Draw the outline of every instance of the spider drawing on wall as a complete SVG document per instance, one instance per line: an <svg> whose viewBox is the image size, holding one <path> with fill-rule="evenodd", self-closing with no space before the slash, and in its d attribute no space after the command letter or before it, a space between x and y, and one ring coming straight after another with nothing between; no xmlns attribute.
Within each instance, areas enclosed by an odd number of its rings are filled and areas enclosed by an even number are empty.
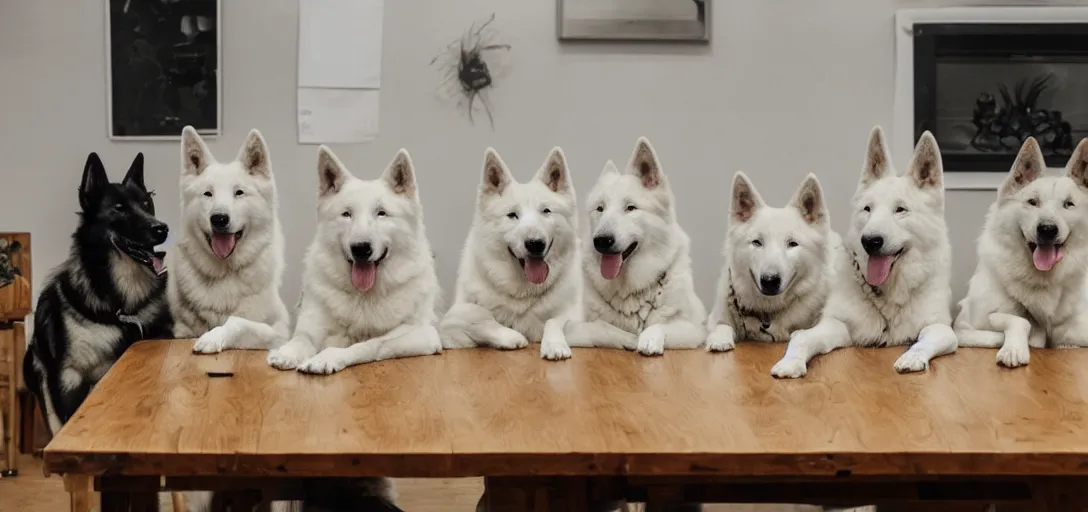
<svg viewBox="0 0 1088 512"><path fill-rule="evenodd" d="M451 43L429 63L446 71L438 90L446 96L458 96L458 106L467 110L470 122L474 124L473 114L478 102L487 115L492 128L494 128L494 119L486 93L495 83L495 72L485 59L489 52L511 50L511 45L494 43L496 33L490 26L495 19L495 12L488 19L478 26L476 22L459 38Z"/></svg>

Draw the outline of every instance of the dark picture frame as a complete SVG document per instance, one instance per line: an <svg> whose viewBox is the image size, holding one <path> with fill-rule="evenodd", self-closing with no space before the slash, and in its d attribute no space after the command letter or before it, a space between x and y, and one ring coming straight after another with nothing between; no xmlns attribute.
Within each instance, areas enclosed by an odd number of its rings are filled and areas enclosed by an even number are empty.
<svg viewBox="0 0 1088 512"><path fill-rule="evenodd" d="M222 73L221 0L104 0L106 20L107 92L107 129L110 140L179 140L182 128L190 124L204 137L217 137L222 131Z"/></svg>
<svg viewBox="0 0 1088 512"><path fill-rule="evenodd" d="M580 0L557 0L557 36L560 41L589 41L666 42L708 44L711 38L711 22L712 0L691 0L697 9L697 17L690 20L673 20L635 19L625 18L619 10L624 6L629 4L629 0L611 0L616 3L617 12L615 17L600 19L583 19L571 17L570 12L566 5Z"/></svg>

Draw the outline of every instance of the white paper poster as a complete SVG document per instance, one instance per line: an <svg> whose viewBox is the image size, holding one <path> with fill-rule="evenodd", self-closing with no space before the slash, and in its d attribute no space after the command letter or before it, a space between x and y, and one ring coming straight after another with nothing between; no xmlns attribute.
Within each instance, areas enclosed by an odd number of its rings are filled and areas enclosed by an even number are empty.
<svg viewBox="0 0 1088 512"><path fill-rule="evenodd" d="M346 143L371 141L377 136L381 75L383 12L383 0L300 0L299 18L298 107L299 143Z"/></svg>
<svg viewBox="0 0 1088 512"><path fill-rule="evenodd" d="M298 118L299 142L305 144L346 143L366 142L375 139L378 133L380 91L376 89L353 89L309 88L299 87L298 92Z"/></svg>

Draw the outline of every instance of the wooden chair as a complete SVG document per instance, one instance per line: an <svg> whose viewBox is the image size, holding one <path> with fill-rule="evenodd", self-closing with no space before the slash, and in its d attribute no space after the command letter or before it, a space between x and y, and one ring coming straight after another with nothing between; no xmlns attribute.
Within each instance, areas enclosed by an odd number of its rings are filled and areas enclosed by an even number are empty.
<svg viewBox="0 0 1088 512"><path fill-rule="evenodd" d="M14 477L18 471L19 444L18 439L22 424L17 389L22 386L21 367L26 342L24 319L30 313L32 296L31 254L30 233L0 233L0 405L0 453L3 463L0 467L0 477Z"/></svg>
<svg viewBox="0 0 1088 512"><path fill-rule="evenodd" d="M4 465L0 466L0 477L12 477L18 474L19 434L22 426L17 389L21 380L21 366L25 343L25 331L23 322L10 322L0 325L0 392L3 396L0 400L4 405L3 410L0 414L0 440L3 444L2 449Z"/></svg>

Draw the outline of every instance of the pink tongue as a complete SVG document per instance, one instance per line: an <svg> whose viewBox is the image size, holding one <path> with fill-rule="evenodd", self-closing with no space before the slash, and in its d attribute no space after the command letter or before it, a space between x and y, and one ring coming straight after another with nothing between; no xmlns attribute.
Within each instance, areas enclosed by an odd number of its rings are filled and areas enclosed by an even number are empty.
<svg viewBox="0 0 1088 512"><path fill-rule="evenodd" d="M1049 271L1062 259L1063 255L1062 251L1053 245L1038 245L1033 252L1033 261L1036 268L1041 271Z"/></svg>
<svg viewBox="0 0 1088 512"><path fill-rule="evenodd" d="M153 257L152 260L153 268L156 275L158 275L162 273L164 269L163 259L157 257Z"/></svg>
<svg viewBox="0 0 1088 512"><path fill-rule="evenodd" d="M212 247L213 251L219 258L224 259L226 258L231 254L235 247L236 239L234 234L212 234Z"/></svg>
<svg viewBox="0 0 1088 512"><path fill-rule="evenodd" d="M888 279L893 261L893 256L870 256L868 260L866 278L867 282L871 285L875 286L879 286L885 283Z"/></svg>
<svg viewBox="0 0 1088 512"><path fill-rule="evenodd" d="M613 279L618 276L622 263L622 255L618 254L600 254L600 269L602 277L609 280Z"/></svg>
<svg viewBox="0 0 1088 512"><path fill-rule="evenodd" d="M526 258L524 264L524 272L527 280L535 284L543 283L547 279L549 271L549 266L543 259L531 258Z"/></svg>
<svg viewBox="0 0 1088 512"><path fill-rule="evenodd" d="M366 292L374 286L376 279L376 265L372 262L357 262L352 264L352 270L351 277L353 285L361 292Z"/></svg>

